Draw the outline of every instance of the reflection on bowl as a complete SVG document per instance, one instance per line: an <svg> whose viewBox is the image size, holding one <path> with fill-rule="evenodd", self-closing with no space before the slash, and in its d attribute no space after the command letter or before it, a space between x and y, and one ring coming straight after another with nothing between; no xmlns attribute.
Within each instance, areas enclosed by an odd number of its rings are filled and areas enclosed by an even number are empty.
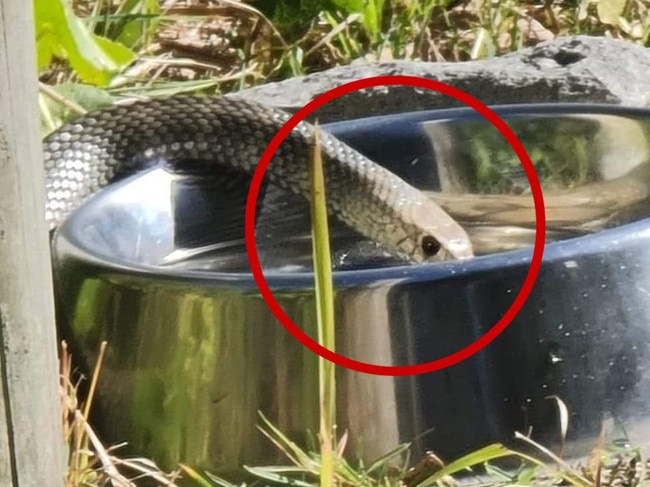
<svg viewBox="0 0 650 487"><path fill-rule="evenodd" d="M372 460L402 442L412 441L417 451L434 449L447 459L494 440L509 441L515 432L532 430L534 439L552 444L557 438L557 414L551 396L561 397L572 415L567 453L583 453L606 421L611 440L626 435L638 442L650 431L649 325L650 309L650 222L648 215L650 111L583 105L523 105L497 108L526 146L545 190L550 237L538 282L525 306L509 328L486 349L450 369L415 377L379 377L338 369L339 431L350 430L351 451ZM101 417L95 420L108 441L128 441L134 451L173 467L179 461L217 471L276 460L275 451L255 430L260 410L297 442L317 427L317 360L279 325L261 298L250 275L243 240L243 210L247 186L173 175L158 169L111 186L74 214L59 231L55 243L56 275L65 333L86 365L92 363L101 340L110 341L97 401ZM339 270L335 273L338 351L354 359L382 365L403 365L435 360L466 347L489 330L509 308L527 273L536 223L525 174L498 134L468 109L403 114L332 124L325 128L429 193L467 226L483 255L469 261L410 266L340 225L333 226L333 245ZM266 278L283 310L310 336L316 337L308 214L302 202L269 187L259 210L256 235Z"/></svg>

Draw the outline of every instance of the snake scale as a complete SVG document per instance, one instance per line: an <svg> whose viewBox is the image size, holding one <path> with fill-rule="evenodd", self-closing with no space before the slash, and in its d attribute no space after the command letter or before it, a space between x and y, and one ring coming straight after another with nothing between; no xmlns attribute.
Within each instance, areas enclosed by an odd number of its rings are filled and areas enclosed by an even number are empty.
<svg viewBox="0 0 650 487"><path fill-rule="evenodd" d="M65 218L89 197L112 182L148 168L162 165L173 172L192 164L203 170L236 169L252 174L266 146L289 118L287 113L255 102L219 97L175 96L168 98L133 102L128 105L116 105L90 112L65 125L45 138L43 147L46 167L46 218L51 229L60 225ZM330 213L366 237L383 245L411 261L420 262L473 256L468 236L461 226L425 194L329 134L322 133L321 138L328 207ZM314 127L302 121L281 144L265 175L269 182L305 198L310 199L310 182L309 175Z"/></svg>

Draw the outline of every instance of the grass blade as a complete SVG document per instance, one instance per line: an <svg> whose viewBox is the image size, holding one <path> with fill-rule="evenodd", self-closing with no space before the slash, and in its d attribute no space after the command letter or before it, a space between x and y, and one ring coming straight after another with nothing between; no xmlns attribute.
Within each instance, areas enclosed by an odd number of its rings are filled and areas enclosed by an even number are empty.
<svg viewBox="0 0 650 487"><path fill-rule="evenodd" d="M325 189L320 142L320 130L316 124L314 132L312 167L311 173L312 195L311 203L314 269L319 343L329 350L335 350L334 304L331 255L330 250ZM335 365L319 356L320 435L321 451L321 473L320 477L321 487L329 487L333 485L334 477L335 449L334 426L336 415Z"/></svg>
<svg viewBox="0 0 650 487"><path fill-rule="evenodd" d="M260 431L276 445L276 446L293 464L306 470L316 472L317 466L310 456L304 451L294 442L289 439L285 434L274 425L260 412L260 416L264 425L257 427Z"/></svg>
<svg viewBox="0 0 650 487"><path fill-rule="evenodd" d="M515 455L516 453L499 443L487 446L462 457L439 470L419 484L418 487L424 487L432 485L442 480L445 477L460 472L496 459Z"/></svg>
<svg viewBox="0 0 650 487"><path fill-rule="evenodd" d="M189 479L193 480L199 487L214 487L214 485L206 479L194 469L187 465L179 464L179 466ZM230 482L223 481L225 483L221 484L224 487L237 487L233 484L228 483Z"/></svg>

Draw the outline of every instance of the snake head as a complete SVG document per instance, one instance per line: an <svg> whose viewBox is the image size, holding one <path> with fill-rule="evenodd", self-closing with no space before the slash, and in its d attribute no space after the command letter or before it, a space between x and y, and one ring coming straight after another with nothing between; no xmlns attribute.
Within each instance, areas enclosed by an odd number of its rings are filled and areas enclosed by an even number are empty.
<svg viewBox="0 0 650 487"><path fill-rule="evenodd" d="M448 215L443 209L430 199L424 198L415 205L410 206L408 213L408 220L412 228L409 232L415 237L410 240L414 243L408 251L411 259L417 262L432 262L451 259L464 259L473 257L472 245L468 235L461 225Z"/></svg>

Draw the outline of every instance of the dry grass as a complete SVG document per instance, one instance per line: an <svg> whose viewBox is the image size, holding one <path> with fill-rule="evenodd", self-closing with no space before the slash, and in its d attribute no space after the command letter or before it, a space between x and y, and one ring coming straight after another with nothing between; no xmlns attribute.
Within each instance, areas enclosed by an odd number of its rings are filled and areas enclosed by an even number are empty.
<svg viewBox="0 0 650 487"><path fill-rule="evenodd" d="M135 487L142 481L148 481L148 485L154 485L169 487L176 487L175 481L180 477L178 473L166 473L159 469L153 461L143 458L119 458L118 451L121 446L105 447L88 421L96 386L98 382L106 343L102 343L98 360L94 370L85 403L79 403L81 377L73 370L72 357L65 342L61 346L60 369L60 389L63 430L68 459L65 480L65 487Z"/></svg>

